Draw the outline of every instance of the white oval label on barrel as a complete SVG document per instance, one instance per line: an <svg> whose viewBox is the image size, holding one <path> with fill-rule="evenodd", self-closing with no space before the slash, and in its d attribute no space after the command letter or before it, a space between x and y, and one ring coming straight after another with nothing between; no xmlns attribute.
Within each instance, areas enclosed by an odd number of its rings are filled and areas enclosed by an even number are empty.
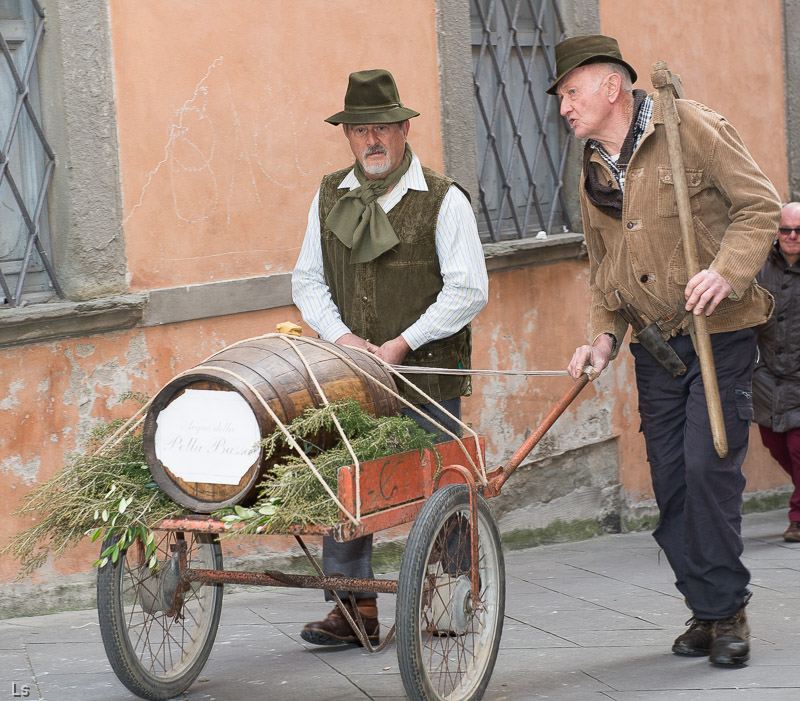
<svg viewBox="0 0 800 701"><path fill-rule="evenodd" d="M205 483L234 485L238 483L255 461L258 448L255 444L262 438L254 413L244 398L236 392L188 389L158 414L155 435L155 453L159 460L176 476L185 481Z"/></svg>

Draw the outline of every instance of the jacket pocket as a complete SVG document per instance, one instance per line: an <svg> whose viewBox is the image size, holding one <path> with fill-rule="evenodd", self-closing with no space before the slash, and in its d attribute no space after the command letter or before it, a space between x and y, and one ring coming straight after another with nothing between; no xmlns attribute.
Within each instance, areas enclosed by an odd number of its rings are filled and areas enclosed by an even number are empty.
<svg viewBox="0 0 800 701"><path fill-rule="evenodd" d="M660 217L678 217L678 212L673 177L671 168L666 166L658 166L658 182L657 210ZM686 177L691 208L691 212L696 212L700 204L693 197L702 190L703 170L686 170Z"/></svg>
<svg viewBox="0 0 800 701"><path fill-rule="evenodd" d="M720 244L699 218L695 216L692 220L698 262L700 270L709 268L719 250ZM682 237L679 237L671 255L669 263L669 278L670 282L683 286L689 282Z"/></svg>
<svg viewBox="0 0 800 701"><path fill-rule="evenodd" d="M733 389L734 401L736 409L737 417L742 421L752 422L754 420L753 399L753 393L750 387L740 385L736 385Z"/></svg>
<svg viewBox="0 0 800 701"><path fill-rule="evenodd" d="M749 427L754 418L753 405L753 394L750 385L739 384L729 389L728 401L734 405L726 407L723 399L723 410L725 418L725 426L729 448L735 448L744 444L749 436Z"/></svg>

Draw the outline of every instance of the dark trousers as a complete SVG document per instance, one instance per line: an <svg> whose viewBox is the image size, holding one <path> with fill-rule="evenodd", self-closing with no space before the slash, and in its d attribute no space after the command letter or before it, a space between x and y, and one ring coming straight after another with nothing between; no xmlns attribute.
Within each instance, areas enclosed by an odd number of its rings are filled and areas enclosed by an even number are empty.
<svg viewBox="0 0 800 701"><path fill-rule="evenodd" d="M789 521L800 522L800 428L796 428L783 433L777 433L766 427L759 426L762 441L772 456L787 473L791 477L794 487L794 491L790 499L789 508Z"/></svg>
<svg viewBox="0 0 800 701"><path fill-rule="evenodd" d="M323 570L326 575L340 574L346 577L361 578L375 578L371 563L373 536L369 535L344 542L338 542L331 536L323 536ZM425 417L431 418L457 435L460 435L459 426L449 417L444 415L437 405L433 404L416 405L423 415L405 407L401 412L411 418L422 428L431 433L437 433L437 443L452 439L448 435L440 433ZM461 397L441 402L441 406L457 418L461 419ZM375 598L375 593L358 592L354 594L356 599ZM336 591L343 600L349 600L349 592ZM325 599L329 601L334 599L329 591L325 591Z"/></svg>
<svg viewBox="0 0 800 701"><path fill-rule="evenodd" d="M714 449L699 362L690 337L683 335L671 339L670 344L688 367L685 375L674 378L637 343L632 343L639 397L639 407L654 491L660 514L659 522L653 536L664 552L675 574L677 587L692 609L696 618L717 619L730 617L743 606L751 574L742 563L741 509L745 478L741 470L748 446L749 425L753 418L751 382L757 335L753 328L735 332L712 334L711 340L728 443L728 455L720 459Z"/></svg>

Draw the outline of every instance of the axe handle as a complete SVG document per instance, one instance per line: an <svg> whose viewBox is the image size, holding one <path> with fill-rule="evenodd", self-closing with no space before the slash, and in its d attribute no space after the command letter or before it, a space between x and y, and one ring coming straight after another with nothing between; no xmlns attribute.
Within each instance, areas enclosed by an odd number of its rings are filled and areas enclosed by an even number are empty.
<svg viewBox="0 0 800 701"><path fill-rule="evenodd" d="M679 120L669 73L665 62L655 62L653 66L653 84L658 90L661 100L662 115L664 123L683 244L688 280L700 271L693 228L692 217L679 131ZM715 450L722 459L728 452L726 431L722 411L717 378L706 316L702 314L692 315L693 329L691 335L700 364L701 372L706 398Z"/></svg>

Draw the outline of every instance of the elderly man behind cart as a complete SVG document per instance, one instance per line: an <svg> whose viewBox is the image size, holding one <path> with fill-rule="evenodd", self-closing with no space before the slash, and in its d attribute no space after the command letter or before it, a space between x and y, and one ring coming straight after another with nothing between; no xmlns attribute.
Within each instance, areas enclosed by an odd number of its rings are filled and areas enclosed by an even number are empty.
<svg viewBox="0 0 800 701"><path fill-rule="evenodd" d="M419 114L403 106L393 77L387 70L369 70L351 73L342 111L325 120L334 125L341 124L356 163L324 177L311 206L304 242L293 275L293 298L307 323L325 340L365 348L390 364L469 369L471 361L471 321L488 300L488 279L475 219L466 193L451 179L421 165L407 142L411 119ZM372 578L371 556L372 536L341 543L328 536L323 541L323 570L328 574ZM471 393L470 379L464 376L418 375L408 377L448 412L460 419L461 397ZM313 644L334 645L359 642L357 637L336 606L326 619L306 624L300 635ZM401 383L399 391L424 413L456 434L459 426L436 406ZM371 643L380 636L375 594L358 593L355 599ZM409 409L403 409L423 427L436 434L434 426ZM338 592L347 601L347 592Z"/></svg>
<svg viewBox="0 0 800 701"><path fill-rule="evenodd" d="M590 268L590 343L576 349L568 369L577 378L587 363L599 374L615 356L630 322L634 327L633 352L642 426L660 518L654 535L674 571L677 587L692 611L689 629L675 640L672 649L678 655L707 656L717 665L740 665L749 657L749 627L745 613L750 575L742 562L741 507L745 479L741 471L752 417L751 384L757 326L770 317L772 297L755 282L777 228L780 211L777 193L748 153L735 129L721 116L694 101L676 100L700 272L690 278L685 260L660 95L631 89L637 73L622 59L617 42L608 36L574 36L556 46L557 76L548 91L561 99L561 111L578 137L585 139L580 197ZM713 443L699 361L689 333L692 315L706 314L729 448L726 457L719 457Z"/></svg>

